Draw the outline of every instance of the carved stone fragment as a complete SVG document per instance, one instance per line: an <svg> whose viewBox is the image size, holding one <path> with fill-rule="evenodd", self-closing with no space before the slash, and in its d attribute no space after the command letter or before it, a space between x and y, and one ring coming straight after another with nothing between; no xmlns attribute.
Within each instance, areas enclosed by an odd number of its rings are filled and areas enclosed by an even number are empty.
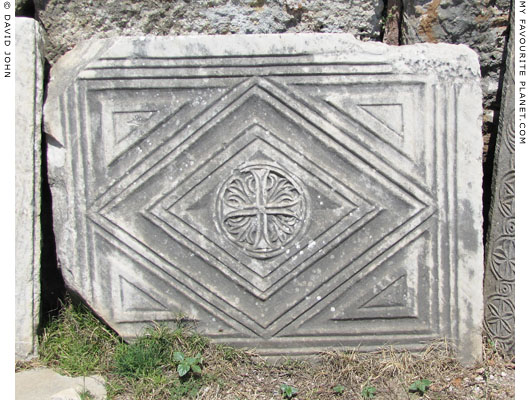
<svg viewBox="0 0 530 400"><path fill-rule="evenodd" d="M494 341L499 348L508 353L515 354L515 304L514 300L515 284L515 119L514 42L513 36L511 32L507 49L506 68L503 83L503 90L498 132L495 151L494 170L490 216L490 223L486 245L486 265L484 286L485 296L485 317L484 326L489 338Z"/></svg>
<svg viewBox="0 0 530 400"><path fill-rule="evenodd" d="M81 294L97 313L126 338L138 334L148 321L173 321L184 315L196 321L198 329L218 342L254 348L263 355L308 355L330 347L374 349L386 343L420 351L429 341L443 336L458 341L462 360L469 362L481 357L481 341L483 260L481 202L481 96L477 55L465 46L423 45L395 48L379 43L362 43L347 35L286 34L282 35L117 38L84 42L55 65L44 115L49 136L49 162L58 253L67 286Z"/></svg>
<svg viewBox="0 0 530 400"><path fill-rule="evenodd" d="M43 43L42 32L36 20L25 18L16 18L16 72L15 95L16 99L15 136L16 225L15 232L16 237L15 260L15 306L16 312L15 327L16 331L15 354L17 360L24 360L36 356L37 339L36 335L40 306L40 265L41 243L40 215L41 181L41 126L43 95L43 56L42 51Z"/></svg>

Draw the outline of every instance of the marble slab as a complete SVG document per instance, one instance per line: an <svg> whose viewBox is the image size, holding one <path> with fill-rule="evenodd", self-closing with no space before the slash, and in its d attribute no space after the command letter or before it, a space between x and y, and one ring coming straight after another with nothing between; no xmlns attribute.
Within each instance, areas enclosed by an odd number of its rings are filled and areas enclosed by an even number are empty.
<svg viewBox="0 0 530 400"><path fill-rule="evenodd" d="M482 290L483 266L481 186L481 107L480 72L477 55L464 45L426 44L397 47L358 41L348 34L287 34L283 35L155 37L125 37L86 41L59 60L52 70L45 115L58 256L67 286L81 295L93 309L124 337L133 338L151 321L193 320L198 330L218 342L255 349L264 356L306 356L330 348L375 349L386 343L418 352L433 339L444 338L457 341L461 358L468 363L481 357Z"/></svg>

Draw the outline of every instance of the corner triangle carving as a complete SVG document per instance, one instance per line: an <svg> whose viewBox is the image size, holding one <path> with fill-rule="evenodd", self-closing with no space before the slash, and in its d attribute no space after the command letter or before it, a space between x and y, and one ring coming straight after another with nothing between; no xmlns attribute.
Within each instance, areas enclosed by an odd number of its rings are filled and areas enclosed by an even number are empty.
<svg viewBox="0 0 530 400"><path fill-rule="evenodd" d="M406 275L402 275L383 288L361 306L359 309L369 309L387 307L405 307L406 305L405 299L407 294Z"/></svg>
<svg viewBox="0 0 530 400"><path fill-rule="evenodd" d="M167 307L162 304L144 291L121 276L120 277L120 292L122 304L122 309L125 311L138 311L142 312L149 311L167 311Z"/></svg>

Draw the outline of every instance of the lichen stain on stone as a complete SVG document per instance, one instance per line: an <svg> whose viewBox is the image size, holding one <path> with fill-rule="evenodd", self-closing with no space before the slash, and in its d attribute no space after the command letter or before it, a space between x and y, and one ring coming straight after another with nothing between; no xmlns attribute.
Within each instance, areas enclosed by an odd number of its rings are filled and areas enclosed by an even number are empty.
<svg viewBox="0 0 530 400"><path fill-rule="evenodd" d="M508 27L509 23L509 15L505 14L498 15L494 15L494 13L490 8L485 12L483 12L479 15L475 17L475 22L478 24L489 24L490 27L497 28L504 28Z"/></svg>
<svg viewBox="0 0 530 400"><path fill-rule="evenodd" d="M418 34L426 39L427 42L435 43L439 42L433 30L433 26L438 20L438 15L437 10L442 0L433 0L429 5L426 12L421 18L418 29Z"/></svg>

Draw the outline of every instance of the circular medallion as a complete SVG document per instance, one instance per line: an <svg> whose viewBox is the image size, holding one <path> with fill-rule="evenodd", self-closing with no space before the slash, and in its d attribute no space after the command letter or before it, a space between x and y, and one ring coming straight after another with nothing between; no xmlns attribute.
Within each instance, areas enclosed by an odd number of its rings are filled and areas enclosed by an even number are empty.
<svg viewBox="0 0 530 400"><path fill-rule="evenodd" d="M268 258L279 254L285 250L285 246L292 242L302 229L306 220L306 197L302 188L295 177L276 165L264 162L245 163L234 171L218 192L217 207L219 228L230 241L250 255L259 258Z"/></svg>
<svg viewBox="0 0 530 400"><path fill-rule="evenodd" d="M496 339L500 339L501 341L509 339L513 337L513 333L515 318L514 304L511 300L500 295L494 295L487 299L487 306L485 320L485 325L486 329L491 336Z"/></svg>

